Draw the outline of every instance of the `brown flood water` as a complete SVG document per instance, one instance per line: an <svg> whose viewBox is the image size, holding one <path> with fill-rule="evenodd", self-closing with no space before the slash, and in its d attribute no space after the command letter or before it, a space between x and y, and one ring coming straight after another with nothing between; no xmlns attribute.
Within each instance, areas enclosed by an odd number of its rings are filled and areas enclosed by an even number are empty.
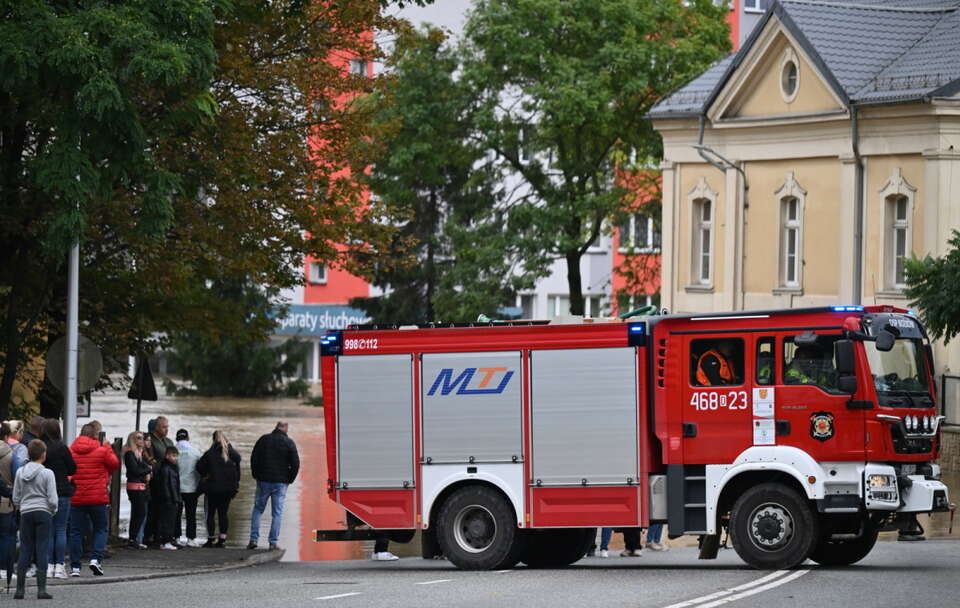
<svg viewBox="0 0 960 608"><path fill-rule="evenodd" d="M245 545L249 538L250 520L255 484L250 474L249 459L254 444L261 435L271 431L279 419L290 423L290 434L298 446L301 462L300 475L288 490L279 545L287 550L283 561L302 561L360 559L369 555L372 542L334 542L318 543L314 541L314 529L343 527L344 511L327 497L325 486L327 476L323 429L323 409L303 405L296 399L254 399L171 397L161 396L159 401L142 403L141 430L146 430L147 420L164 414L170 421L171 439L179 428L187 428L192 442L202 453L209 447L213 431L222 429L243 458L240 492L230 507L230 525L228 542L232 545ZM91 416L103 424L108 438L125 437L135 425L135 403L126 398L125 393L113 392L94 396ZM922 516L920 520L929 538L940 537L960 538L960 523L949 533L950 513L939 513L932 517ZM390 550L401 556L419 555L419 538L408 544L391 543ZM960 472L944 473L944 481L950 488L952 501L957 502L955 493L960 491ZM126 535L129 507L125 493L121 492L121 534ZM260 544L266 545L270 519L269 506L261 521ZM673 546L686 546L689 539L695 546L696 538L670 540ZM205 536L201 511L198 515L198 536ZM620 549L620 535L615 535L611 548ZM897 538L895 533L884 533L880 537L890 540Z"/></svg>
<svg viewBox="0 0 960 608"><path fill-rule="evenodd" d="M300 473L287 492L279 544L286 549L285 561L333 560L362 558L369 552L364 542L317 543L313 539L314 529L342 527L343 509L328 499L325 488L327 476L324 443L322 409L301 404L299 399L254 399L171 397L161 396L159 401L142 403L141 427L145 432L148 419L163 415L169 419L171 440L179 428L187 428L193 445L203 452L211 445L212 432L222 429L242 457L240 491L230 505L228 543L232 545L245 545L249 539L250 521L255 485L250 473L249 460L255 442L263 434L271 431L279 419L289 422L290 435L297 444L301 461ZM91 417L100 421L109 439L123 438L135 428L136 404L125 397L125 393L94 394ZM125 492L121 492L121 535L126 536L129 508ZM266 546L270 520L269 504L261 520L260 545ZM198 509L198 537L205 537L202 509ZM79 425L89 420L81 418Z"/></svg>

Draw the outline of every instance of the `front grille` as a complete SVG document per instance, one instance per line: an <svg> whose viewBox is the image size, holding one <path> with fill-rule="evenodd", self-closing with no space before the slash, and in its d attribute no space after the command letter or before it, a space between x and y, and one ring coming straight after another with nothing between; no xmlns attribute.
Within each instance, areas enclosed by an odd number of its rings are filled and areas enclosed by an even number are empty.
<svg viewBox="0 0 960 608"><path fill-rule="evenodd" d="M895 452L899 454L924 454L931 453L933 448L933 442L932 438L923 438L905 437L900 425L891 425L891 431L893 444Z"/></svg>

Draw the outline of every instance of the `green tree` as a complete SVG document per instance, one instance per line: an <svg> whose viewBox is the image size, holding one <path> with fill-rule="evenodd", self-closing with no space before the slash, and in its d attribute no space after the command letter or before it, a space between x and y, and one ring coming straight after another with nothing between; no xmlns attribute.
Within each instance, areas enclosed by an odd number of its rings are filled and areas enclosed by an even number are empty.
<svg viewBox="0 0 960 608"><path fill-rule="evenodd" d="M657 159L662 157L661 141L645 116L656 101L702 71L729 49L729 33L724 18L728 9L709 0L644 2L631 0L478 0L467 22L462 50L464 80L477 96L476 135L497 157L501 164L526 187L530 197L510 210L508 220L515 233L530 238L536 251L565 260L572 314L584 314L580 267L581 257L598 237L606 221L625 205L626 187L616 178L617 158Z"/></svg>
<svg viewBox="0 0 960 608"><path fill-rule="evenodd" d="M911 306L917 307L927 330L937 339L943 339L946 343L960 333L960 308L956 305L960 297L960 232L953 230L951 238L948 242L951 249L942 257L934 258L928 255L921 259L906 259L905 264L907 286L905 293L911 301Z"/></svg>
<svg viewBox="0 0 960 608"><path fill-rule="evenodd" d="M388 67L391 75L368 101L375 109L370 147L378 153L366 182L378 199L395 212L390 222L398 228L386 248L366 254L381 263L372 266L371 280L385 291L385 295L354 300L379 323L414 323L475 320L479 313L495 313L520 287L532 285L532 276L518 271L520 254L513 239L502 230L500 202L506 197L496 167L485 161L485 150L472 140L471 91L455 78L459 63L441 31L429 28L423 32L408 31L399 38ZM385 259L398 262L384 265Z"/></svg>
<svg viewBox="0 0 960 608"><path fill-rule="evenodd" d="M249 331L213 338L207 332L179 332L172 337L172 359L185 378L193 382L197 394L208 396L228 395L242 397L276 395L282 390L288 377L293 376L305 361L304 343L296 340L290 340L273 348L261 338L275 326L276 291L245 280L215 281L203 289L230 309L225 316L229 318L244 318Z"/></svg>
<svg viewBox="0 0 960 608"><path fill-rule="evenodd" d="M78 237L81 241L81 331L103 349L107 372L125 370L127 353L152 349L155 337L191 331L215 342L242 334L264 339L266 328L252 323L206 287L213 282L246 280L277 289L301 282L304 255L330 263L349 262L335 243L352 243L355 250L374 245L392 230L369 219L382 212L367 204L354 178L369 163L350 142L366 137L368 118L349 99L372 88L372 80L349 74L344 65L348 57L376 58L371 31L392 24L380 15L380 0L149 0L70 2L59 0L0 0L0 243L0 418L16 397L14 383L36 389L43 379L41 359L51 341L65 332L66 251Z"/></svg>

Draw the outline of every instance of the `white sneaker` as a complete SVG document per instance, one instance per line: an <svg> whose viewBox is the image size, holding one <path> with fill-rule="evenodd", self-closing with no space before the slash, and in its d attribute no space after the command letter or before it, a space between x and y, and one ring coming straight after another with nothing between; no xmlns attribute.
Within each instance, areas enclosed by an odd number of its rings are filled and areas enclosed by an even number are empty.
<svg viewBox="0 0 960 608"><path fill-rule="evenodd" d="M76 567L72 568L70 573L70 577L80 577L81 573L80 568Z"/></svg>
<svg viewBox="0 0 960 608"><path fill-rule="evenodd" d="M55 564L54 569L53 578L62 579L67 579L66 569L65 571L65 565L61 563L62 564Z"/></svg>
<svg viewBox="0 0 960 608"><path fill-rule="evenodd" d="M48 579L53 577L54 573L54 565L52 564L48 564L47 569L47 577Z"/></svg>
<svg viewBox="0 0 960 608"><path fill-rule="evenodd" d="M640 557L641 555L641 551L639 550L625 550L621 553L621 557Z"/></svg>
<svg viewBox="0 0 960 608"><path fill-rule="evenodd" d="M0 579L5 579L7 575L7 571L5 570L0 570ZM16 572L12 572L11 575L11 580L16 579L17 577Z"/></svg>
<svg viewBox="0 0 960 608"><path fill-rule="evenodd" d="M669 551L669 546L659 542L652 542L646 544L646 548L647 548L653 551Z"/></svg>
<svg viewBox="0 0 960 608"><path fill-rule="evenodd" d="M180 538L175 541L177 545L182 546L187 546L189 545L189 541L185 536L181 536Z"/></svg>
<svg viewBox="0 0 960 608"><path fill-rule="evenodd" d="M186 545L190 547L194 547L195 548L204 546L202 545L204 544L197 539L188 539Z"/></svg>
<svg viewBox="0 0 960 608"><path fill-rule="evenodd" d="M609 558L609 551L607 550L600 550L599 553L599 557L604 558Z"/></svg>
<svg viewBox="0 0 960 608"><path fill-rule="evenodd" d="M102 576L104 573L103 569L99 561L95 559L91 559L89 563L89 567L95 576ZM77 575L79 576L79 572Z"/></svg>
<svg viewBox="0 0 960 608"><path fill-rule="evenodd" d="M397 560L400 558L388 551L385 552L373 553L371 557L372 561L390 561Z"/></svg>
<svg viewBox="0 0 960 608"><path fill-rule="evenodd" d="M26 573L26 578L31 578L36 576L36 569L35 565L30 566L30 567Z"/></svg>
<svg viewBox="0 0 960 608"><path fill-rule="evenodd" d="M172 544L173 543L168 542L160 546L161 551L162 550L177 550L177 547Z"/></svg>

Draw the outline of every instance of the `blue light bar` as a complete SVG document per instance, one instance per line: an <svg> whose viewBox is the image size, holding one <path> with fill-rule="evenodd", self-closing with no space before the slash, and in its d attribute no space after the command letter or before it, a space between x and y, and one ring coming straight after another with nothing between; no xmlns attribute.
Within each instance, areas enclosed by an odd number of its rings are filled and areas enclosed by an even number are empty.
<svg viewBox="0 0 960 608"><path fill-rule="evenodd" d="M865 307L861 306L847 305L849 306L832 306L833 311L840 312L863 312Z"/></svg>
<svg viewBox="0 0 960 608"><path fill-rule="evenodd" d="M643 325L635 325L630 327L630 332L643 333L644 333L645 329Z"/></svg>
<svg viewBox="0 0 960 608"><path fill-rule="evenodd" d="M645 335L646 327L645 323L640 322L638 323L628 323L628 346L645 346Z"/></svg>

